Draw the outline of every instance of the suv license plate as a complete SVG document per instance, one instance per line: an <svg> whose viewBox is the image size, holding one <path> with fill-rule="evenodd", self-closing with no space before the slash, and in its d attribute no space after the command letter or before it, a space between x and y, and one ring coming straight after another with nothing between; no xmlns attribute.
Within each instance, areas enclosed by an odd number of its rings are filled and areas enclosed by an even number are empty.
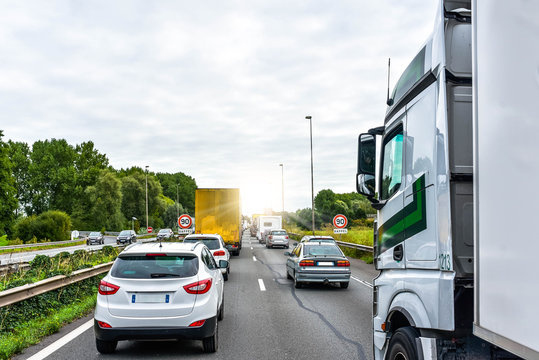
<svg viewBox="0 0 539 360"><path fill-rule="evenodd" d="M140 294L132 294L131 301L133 303L169 303L170 301L170 295L168 294L159 293L155 294L147 293L142 293Z"/></svg>

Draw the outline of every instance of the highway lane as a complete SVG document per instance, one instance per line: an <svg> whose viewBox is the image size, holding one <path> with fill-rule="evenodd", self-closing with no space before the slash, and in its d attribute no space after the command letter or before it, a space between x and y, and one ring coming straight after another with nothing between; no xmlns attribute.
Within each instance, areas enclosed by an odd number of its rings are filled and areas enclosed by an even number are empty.
<svg viewBox="0 0 539 360"><path fill-rule="evenodd" d="M108 245L115 246L120 246L116 244L116 236L105 236L104 245L81 245L48 249L39 250L23 252L17 252L5 254L0 254L0 265L24 263L31 261L37 255L42 255L53 256L61 252L68 251L66 252L72 253L77 250L86 250L90 251L99 250L104 246ZM136 241L143 242L154 241L156 238L150 238L146 239L139 239Z"/></svg>
<svg viewBox="0 0 539 360"><path fill-rule="evenodd" d="M255 240L245 236L240 257L232 257L230 279L225 284L225 318L219 325L219 359L368 359L372 358L372 331L371 327L372 299L372 290L368 285L376 274L372 266L357 260L351 260L353 277L364 282L352 280L348 289L341 289L337 286L310 285L301 289L295 289L292 281L287 279L285 269L286 256L283 249L266 249ZM129 341L119 342L117 350L114 354L105 356L99 354L95 348L93 329L90 328L48 357L50 359L143 359L157 357L164 359L181 358L188 359L215 358L215 354L203 354L201 341ZM91 315L73 324L13 359L27 359L76 327L92 319Z"/></svg>

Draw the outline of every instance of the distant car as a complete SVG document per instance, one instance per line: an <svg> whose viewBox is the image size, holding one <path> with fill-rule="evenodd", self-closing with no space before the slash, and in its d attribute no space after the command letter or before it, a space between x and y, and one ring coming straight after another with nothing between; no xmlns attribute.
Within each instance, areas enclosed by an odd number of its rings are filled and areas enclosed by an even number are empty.
<svg viewBox="0 0 539 360"><path fill-rule="evenodd" d="M339 283L341 288L348 288L351 274L349 259L348 260L337 245L329 243L319 242L301 242L296 246L292 252L284 252L288 257L286 265L287 279L293 279L296 288L301 288L303 284L312 282L321 283Z"/></svg>
<svg viewBox="0 0 539 360"><path fill-rule="evenodd" d="M279 229L277 230L271 230L271 231L267 237L266 243L266 247L268 248L272 248L276 246L281 246L287 248L289 248L289 237L285 229Z"/></svg>
<svg viewBox="0 0 539 360"><path fill-rule="evenodd" d="M183 241L185 243L192 243L201 242L205 244L208 248L217 262L221 260L226 260L228 263L230 259L229 249L230 245L227 246L221 236L217 234L192 234L186 236ZM227 282L230 271L230 263L226 269L221 269L222 274L225 281Z"/></svg>
<svg viewBox="0 0 539 360"><path fill-rule="evenodd" d="M94 331L97 350L101 353L111 353L115 351L118 341L124 340L153 339L189 339L202 340L204 352L216 352L218 347L218 321L222 320L224 315L224 282L220 269L228 267L228 262L224 260L216 262L207 247L201 243L183 243L171 242L157 243L137 243L127 248L119 254L110 271L100 282L94 316Z"/></svg>
<svg viewBox="0 0 539 360"><path fill-rule="evenodd" d="M169 240L174 237L174 234L172 230L168 228L164 228L166 229L161 229L157 234L157 240Z"/></svg>
<svg viewBox="0 0 539 360"><path fill-rule="evenodd" d="M322 242L336 244L336 242L334 238L330 236L319 236L307 235L303 237L300 242Z"/></svg>
<svg viewBox="0 0 539 360"><path fill-rule="evenodd" d="M261 235L261 239L259 241L260 243L265 244L267 239L267 235L268 237L271 231L270 229L267 229L263 231Z"/></svg>
<svg viewBox="0 0 539 360"><path fill-rule="evenodd" d="M136 242L136 233L132 230L124 230L119 233L119 234L116 241L118 245L123 244L127 244L125 243L131 244L132 242Z"/></svg>
<svg viewBox="0 0 539 360"><path fill-rule="evenodd" d="M104 235L100 232L91 232L88 237L86 241L87 245L98 244L104 244Z"/></svg>

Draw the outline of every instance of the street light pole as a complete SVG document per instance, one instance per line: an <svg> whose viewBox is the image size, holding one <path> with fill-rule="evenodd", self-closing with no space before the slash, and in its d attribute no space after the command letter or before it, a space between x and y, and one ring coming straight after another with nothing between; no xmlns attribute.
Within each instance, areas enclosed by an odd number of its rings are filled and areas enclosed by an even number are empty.
<svg viewBox="0 0 539 360"><path fill-rule="evenodd" d="M282 172L282 216L284 216L284 166L281 162L281 164L279 164L281 168Z"/></svg>
<svg viewBox="0 0 539 360"><path fill-rule="evenodd" d="M136 217L132 217L132 229L134 232L134 220L138 220L137 219Z"/></svg>
<svg viewBox="0 0 539 360"><path fill-rule="evenodd" d="M148 175L148 167L150 166L145 166L146 170L146 228L147 230L149 225L148 220Z"/></svg>
<svg viewBox="0 0 539 360"><path fill-rule="evenodd" d="M312 199L312 227L313 237L315 234L315 220L314 199L314 191L313 170L313 160L312 139L312 117L310 116L306 116L306 119L308 119L310 123L310 141L311 161L311 179Z"/></svg>

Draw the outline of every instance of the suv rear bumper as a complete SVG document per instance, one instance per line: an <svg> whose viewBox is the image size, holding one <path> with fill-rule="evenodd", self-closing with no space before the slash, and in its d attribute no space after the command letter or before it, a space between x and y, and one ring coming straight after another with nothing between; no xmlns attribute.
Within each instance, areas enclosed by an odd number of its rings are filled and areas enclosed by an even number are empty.
<svg viewBox="0 0 539 360"><path fill-rule="evenodd" d="M188 327L176 327L172 328L168 327L164 328L155 327L149 328L102 328L98 325L97 320L94 319L94 329L95 337L100 340L109 341L155 339L190 339L199 340L213 335L216 327L217 317L213 317L206 320L203 326L194 328Z"/></svg>

